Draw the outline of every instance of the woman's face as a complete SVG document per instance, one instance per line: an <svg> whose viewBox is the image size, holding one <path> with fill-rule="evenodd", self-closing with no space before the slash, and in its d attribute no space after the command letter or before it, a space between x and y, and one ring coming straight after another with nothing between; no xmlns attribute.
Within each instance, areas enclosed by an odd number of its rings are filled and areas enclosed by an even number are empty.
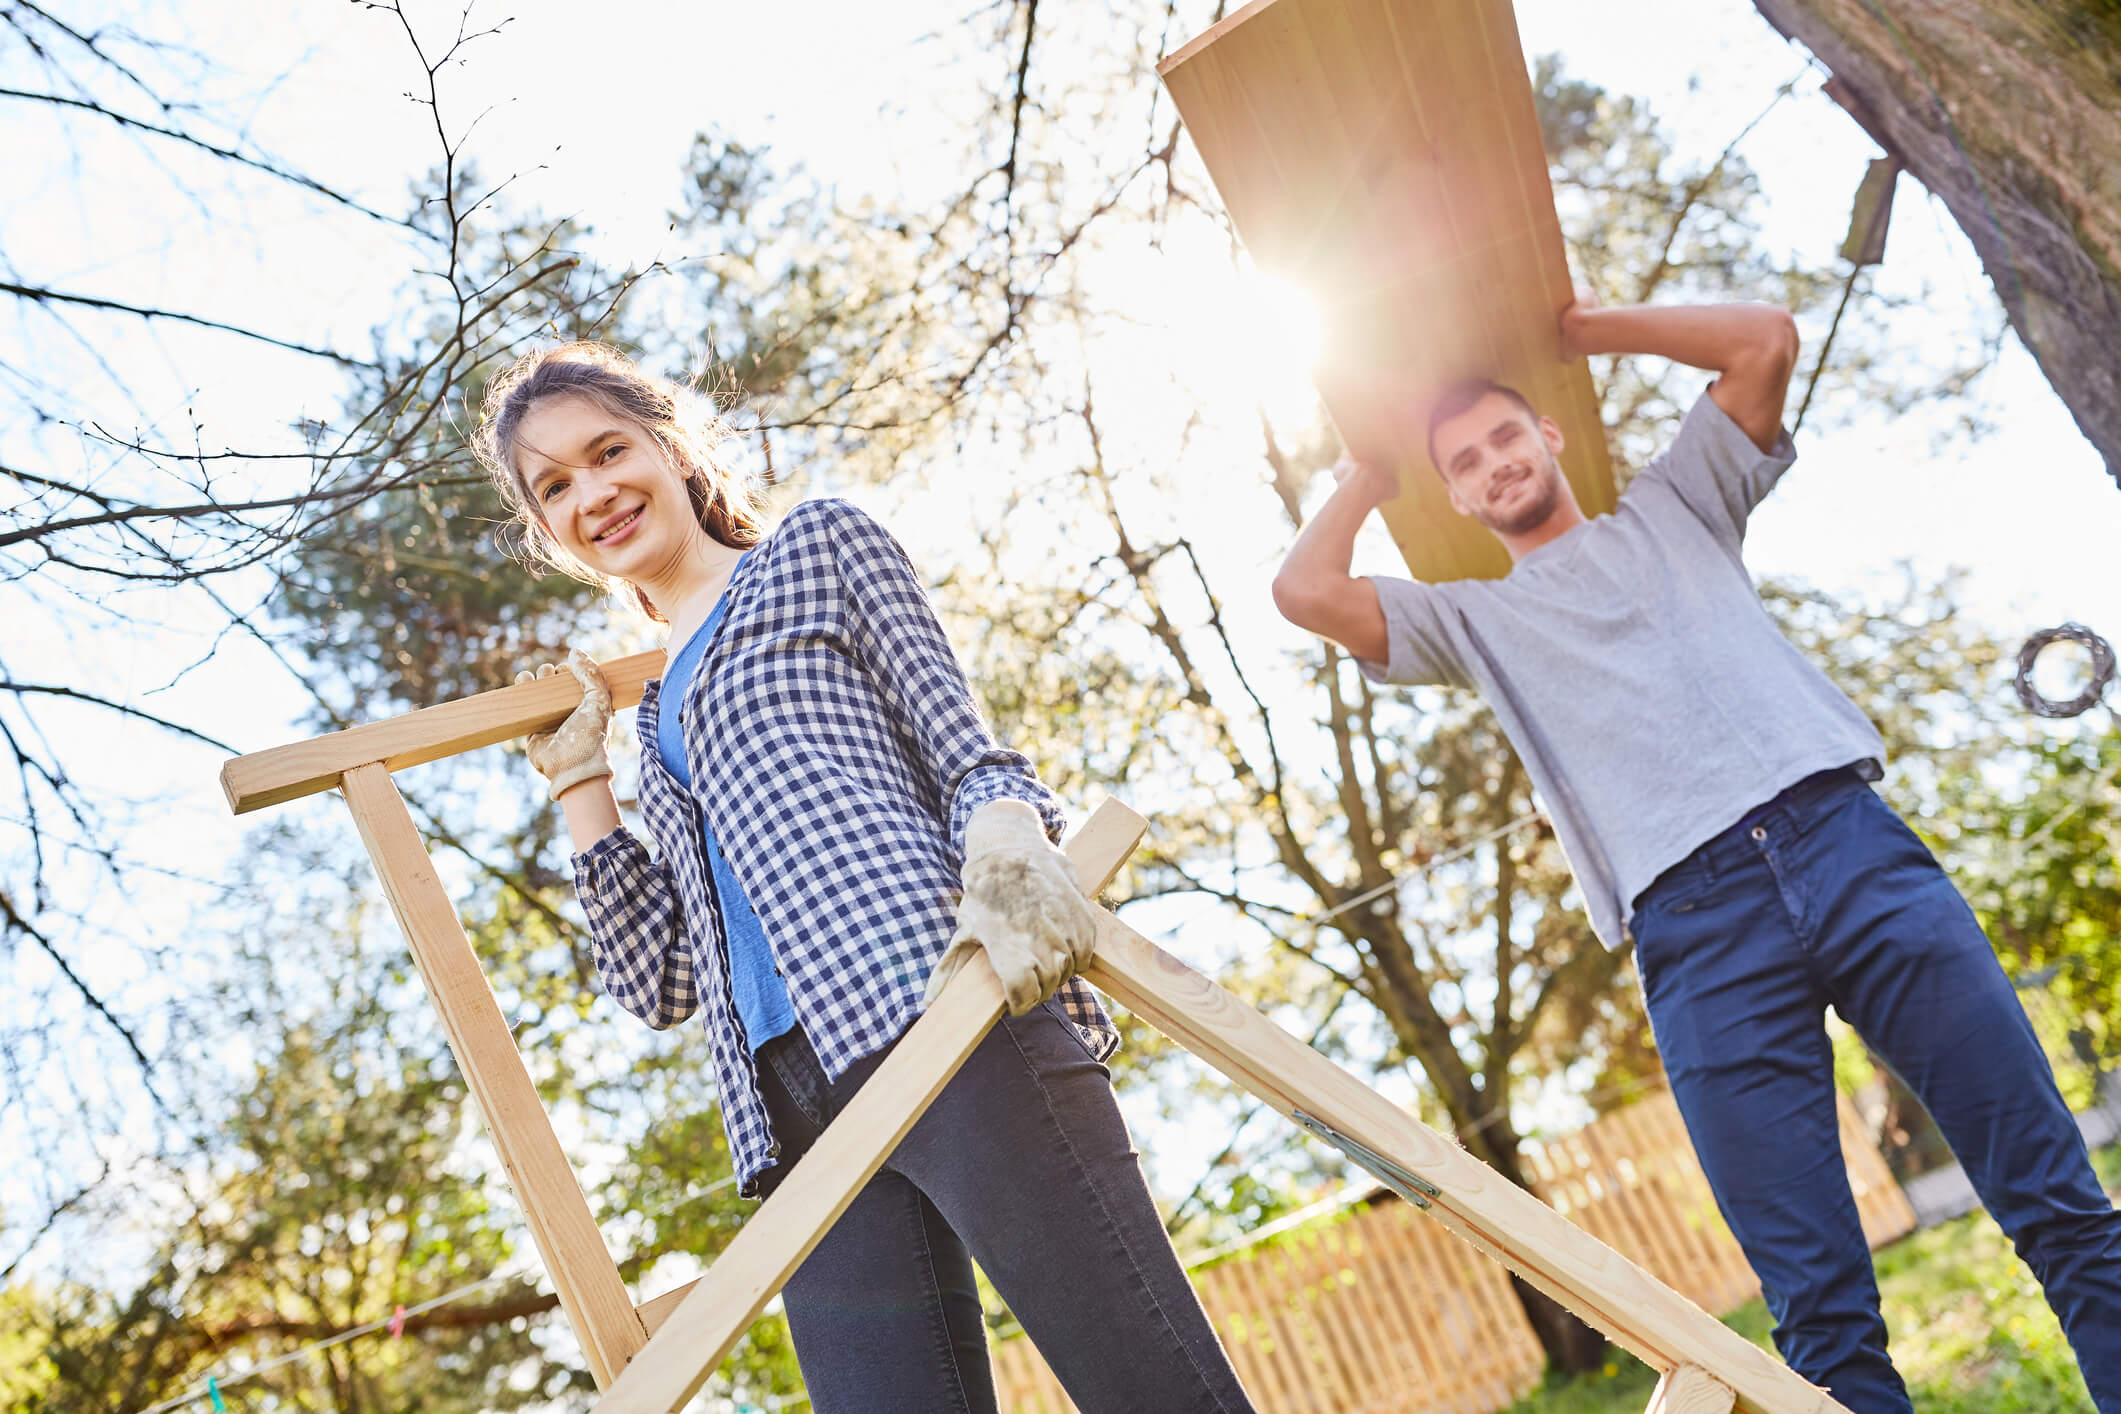
<svg viewBox="0 0 2121 1414"><path fill-rule="evenodd" d="M694 538L705 534L692 509L682 474L655 440L637 425L584 398L558 395L539 402L521 419L515 438L515 462L530 500L558 545L592 570L637 583L653 581L682 559Z"/></svg>

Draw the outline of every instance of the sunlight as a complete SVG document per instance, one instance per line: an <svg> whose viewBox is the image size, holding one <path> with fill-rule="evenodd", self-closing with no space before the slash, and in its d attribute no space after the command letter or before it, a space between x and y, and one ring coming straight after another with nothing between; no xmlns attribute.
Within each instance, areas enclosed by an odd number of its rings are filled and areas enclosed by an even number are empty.
<svg viewBox="0 0 2121 1414"><path fill-rule="evenodd" d="M1099 253L1094 279L1116 296L1114 307L1126 311L1124 318L1103 325L1090 343L1094 365L1137 393L1176 382L1211 421L1233 428L1254 426L1259 408L1278 426L1307 426L1319 410L1310 372L1321 352L1322 320L1318 304L1300 286L1257 270L1245 259L1233 268L1226 251L1206 243L1174 243L1162 249L1143 247Z"/></svg>
<svg viewBox="0 0 2121 1414"><path fill-rule="evenodd" d="M1315 397L1310 374L1321 348L1321 316L1312 296L1291 282L1257 271L1247 263L1242 269L1204 271L1202 277L1174 282L1165 293L1176 373L1185 380L1252 404L1264 405L1277 423L1309 416Z"/></svg>

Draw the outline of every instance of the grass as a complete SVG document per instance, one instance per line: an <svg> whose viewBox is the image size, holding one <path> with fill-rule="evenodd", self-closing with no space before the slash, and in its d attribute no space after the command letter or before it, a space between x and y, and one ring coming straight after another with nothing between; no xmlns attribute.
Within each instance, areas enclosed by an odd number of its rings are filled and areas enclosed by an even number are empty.
<svg viewBox="0 0 2121 1414"><path fill-rule="evenodd" d="M1904 1239L1875 1254L1892 1355L1921 1414L2096 1414L2062 1332L2033 1277L1987 1214L1980 1212ZM1641 1414L1655 1385L1654 1372L1616 1348L1603 1372L1550 1383L1512 1406L1508 1414ZM1754 1301L1725 1319L1728 1326L1771 1351L1771 1321L1762 1302ZM2099 1172L2110 1185L2121 1173L2121 1145L2097 1154Z"/></svg>

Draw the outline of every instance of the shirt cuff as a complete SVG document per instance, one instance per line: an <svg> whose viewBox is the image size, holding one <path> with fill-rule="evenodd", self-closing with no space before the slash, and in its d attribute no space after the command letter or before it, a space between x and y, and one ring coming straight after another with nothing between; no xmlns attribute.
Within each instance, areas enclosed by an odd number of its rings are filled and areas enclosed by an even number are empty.
<svg viewBox="0 0 2121 1414"><path fill-rule="evenodd" d="M599 892L599 866L608 866L614 856L622 855L639 846L624 826L620 824L587 848L572 855L571 860L579 894L595 894ZM602 871L608 876L608 867Z"/></svg>
<svg viewBox="0 0 2121 1414"><path fill-rule="evenodd" d="M1757 477L1763 469L1771 468L1777 477L1795 461L1796 455L1793 439L1787 429L1778 423L1776 440L1765 453L1708 392L1703 392L1688 417L1699 416L1713 449L1712 455L1728 459L1731 465L1748 467L1751 476Z"/></svg>
<svg viewBox="0 0 2121 1414"><path fill-rule="evenodd" d="M1358 670L1369 681L1378 683L1468 685L1454 654L1439 648L1434 586L1395 576L1370 576L1386 622L1388 655L1383 662L1354 657Z"/></svg>
<svg viewBox="0 0 2121 1414"><path fill-rule="evenodd" d="M960 781L948 824L951 847L962 859L967 825L980 806L999 800L1021 800L1037 809L1049 841L1057 845L1066 828L1066 815L1055 795L1024 766L996 763L975 768Z"/></svg>

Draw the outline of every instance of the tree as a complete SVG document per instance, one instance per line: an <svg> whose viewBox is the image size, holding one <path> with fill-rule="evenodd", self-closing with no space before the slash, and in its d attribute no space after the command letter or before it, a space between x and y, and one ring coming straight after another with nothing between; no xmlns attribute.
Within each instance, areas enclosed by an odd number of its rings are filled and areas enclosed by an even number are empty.
<svg viewBox="0 0 2121 1414"><path fill-rule="evenodd" d="M2105 0L1970 0L1880 5L1863 0L1754 0L1760 13L1780 32L1811 50L1835 76L1829 92L1874 140L1945 203L1976 249L2015 330L2116 480L2121 483L2121 381L2110 352L2121 340L2121 199L2110 178L2121 147L2121 18Z"/></svg>
<svg viewBox="0 0 2121 1414"><path fill-rule="evenodd" d="M240 495L202 477L222 464L133 436L125 465L182 470L186 492L36 505L55 528L17 542L28 585L94 599L117 570L146 566L188 595L222 595L229 631L268 646L301 682L320 728L475 691L576 639L616 649L642 630L569 582L520 574L490 533L498 509L453 428L498 363L532 340L597 333L639 348L653 368L703 376L740 432L731 454L772 485L902 496L920 512L893 520L932 577L995 719L1071 800L1109 785L1157 822L1124 906L1144 927L1195 921L1173 945L1224 939L1212 965L1317 1044L1376 1076L1499 1167L1519 1174L1528 1094L1622 1099L1654 1070L1622 957L1593 945L1522 773L1485 711L1440 693L1372 693L1339 654L1282 632L1262 615L1264 573L1304 514L1310 476L1335 450L1314 405L1271 405L1221 363L1204 373L1131 339L1162 314L1152 287L1184 269L1228 271L1235 243L1150 74L1156 54L1208 15L1122 5L1118 25L1064 27L1031 0L1011 0L943 33L979 94L955 191L909 210L840 200L728 138L704 136L683 174L670 260L646 269L604 269L586 227L510 207L448 141L404 238L446 277L422 276L284 458L230 458L258 483ZM649 1041L593 1004L587 950L569 901L563 843L518 763L488 756L424 769L411 796L549 1104L603 1156L594 1191L632 1243L627 1266L716 1251L743 1210L724 1200L638 1224L726 1168L710 1101L682 1035ZM1647 109L1540 68L1541 113L1578 265L1605 299L1781 297L1819 326L1832 279L1761 251L1750 221L1757 190L1735 146L1710 164L1681 164ZM1193 1239L1273 1215L1334 1167L1322 1150L1261 1145L1241 1124L1177 1215ZM222 1095L202 1076L195 1138L224 1107L243 1116L257 1167L336 1187L348 1212L374 1201L339 1153L282 1153L315 1141L254 1075ZM1817 597L1805 609L1839 642L1876 711L1900 710L1900 669L1927 647ZM1692 391L1684 374L1630 365L1602 370L1616 445L1633 457L1667 430ZM238 1304L210 1316L327 1325L383 1299L274 1287L230 1266ZM116 1320L133 1293L115 1279L71 1292L76 1350L131 1351ZM266 1045L317 1110L348 1033L329 1028ZM231 1227L174 1218L146 1287L167 1298ZM1132 1026L1123 1085L1201 1087ZM444 1078L390 1083L424 1133L458 1114ZM1921 393L1906 370L1837 363L1823 409L1850 390ZM88 896L54 890L54 907L19 916L66 956ZM292 1196L255 1215L258 1251L325 1218ZM475 1207L448 1145L406 1185ZM408 986L365 1025L414 1036L426 1005ZM55 1189L48 1210L8 1229L42 1235L93 1209ZM285 861L329 883L365 875L351 853ZM141 1354L169 1382L196 1372L197 1348ZM335 1257L380 1268L391 1249L335 1240ZM754 1389L786 1377L768 1333ZM352 889L321 936L354 930ZM463 1332L509 1360L512 1334ZM216 1038L197 1027L171 1043L205 1054ZM496 1260L504 1245L475 1216L468 1229Z"/></svg>
<svg viewBox="0 0 2121 1414"><path fill-rule="evenodd" d="M564 1329L521 1220L495 1183L496 1162L392 918L363 880L342 825L328 831L291 823L272 828L228 888L223 908L249 939L211 995L246 1054L232 1081L220 1131L178 1172L110 1185L86 1205L109 1234L145 1228L155 1247L137 1280L60 1283L40 1293L18 1339L72 1408L121 1414L202 1383L270 1365L242 1383L247 1400L267 1394L289 1407L361 1414L407 1408L466 1411L580 1403L595 1389ZM503 983L504 998L547 1100L571 1128L610 1148L593 1200L629 1282L676 1256L683 1274L719 1251L742 1225L726 1147L691 1060L672 1047L649 1053L608 1034L582 1035ZM764 1320L721 1374L738 1393L784 1392L798 1384L784 1324ZM558 1054L591 1049L624 1056L620 1064L562 1066ZM16 1414L40 1409L41 1388L0 1386ZM554 988L549 955L520 969L579 1003L580 988ZM371 1329L402 1305L401 1336ZM369 1334L307 1350L365 1325Z"/></svg>
<svg viewBox="0 0 2121 1414"><path fill-rule="evenodd" d="M1942 844L1959 865L1978 915L2013 977L2045 987L2074 1019L2079 1057L2102 1069L2121 1061L2121 863L2121 730L2110 720L2101 729L2086 721L2072 731L2038 733L2026 746L2024 781L2005 790L1977 776L1963 782L1956 805L1963 812Z"/></svg>
<svg viewBox="0 0 2121 1414"><path fill-rule="evenodd" d="M0 1043L12 1080L0 1093L0 1129L25 1157L44 1210L10 1213L8 1270L114 1175L111 1145L137 1168L189 1162L214 1125L192 1102L213 1092L213 1050L169 988L120 1000L118 980L184 977L194 939L175 940L165 922L206 897L213 883L172 864L159 801L112 785L99 768L111 742L141 723L156 730L164 756L197 752L199 779L234 749L200 715L156 703L234 637L280 651L262 632L260 567L297 539L322 534L379 491L432 479L432 468L407 453L444 407L416 395L429 369L380 349L356 353L233 310L127 295L121 277L138 271L91 257L112 287L45 281L23 265L54 253L11 248L0 303L15 338L0 364L0 482L8 494L0 534L0 601L18 625L0 679L0 739L8 753L7 866L0 878L0 944L36 996L0 1017ZM159 193L202 219L157 223L166 255L216 268L246 233L244 221L311 220L377 237L448 292L429 311L456 336L438 345L440 368L494 328L483 312L497 291L564 280L576 262L537 246L482 288L458 262L462 223L491 194L472 187L437 79L476 35L422 37L400 9L372 5L369 16L401 28L442 153L435 186L414 192L407 215L358 199L258 145L248 134L253 111L220 95L221 70L210 57L119 23L93 27L34 4L0 13L7 78L0 100L24 128L9 141L29 180L60 184L87 216ZM237 437L201 422L200 384L245 380L287 392L277 428L245 408ZM121 639L194 654L162 683L122 684L95 648ZM336 428L300 398L346 398L349 414ZM83 1050L115 1063L83 1065Z"/></svg>

